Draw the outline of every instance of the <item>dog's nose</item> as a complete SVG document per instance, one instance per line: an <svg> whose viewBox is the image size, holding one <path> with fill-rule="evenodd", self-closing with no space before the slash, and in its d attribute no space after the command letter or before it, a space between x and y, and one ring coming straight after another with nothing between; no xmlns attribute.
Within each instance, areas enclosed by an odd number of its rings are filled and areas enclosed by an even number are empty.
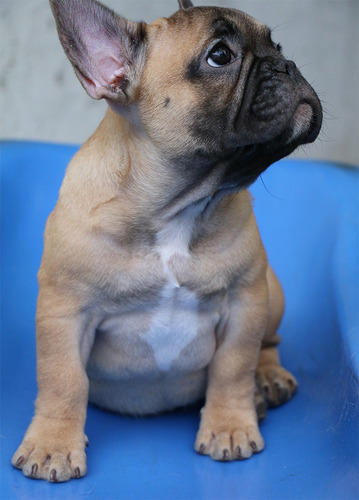
<svg viewBox="0 0 359 500"><path fill-rule="evenodd" d="M287 74L291 76L294 76L296 68L296 66L294 62L290 60L279 59L274 61L273 65L273 69L278 72Z"/></svg>
<svg viewBox="0 0 359 500"><path fill-rule="evenodd" d="M283 73L293 77L295 76L297 69L296 65L293 61L284 59L285 58L279 58L267 57L262 59L260 66L260 71L265 75L269 77L273 74L273 71L279 73Z"/></svg>

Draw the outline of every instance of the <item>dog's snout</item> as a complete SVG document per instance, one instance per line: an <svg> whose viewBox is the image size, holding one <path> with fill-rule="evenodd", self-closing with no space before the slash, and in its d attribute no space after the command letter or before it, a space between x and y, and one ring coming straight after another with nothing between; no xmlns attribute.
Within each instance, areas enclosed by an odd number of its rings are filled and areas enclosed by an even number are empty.
<svg viewBox="0 0 359 500"><path fill-rule="evenodd" d="M293 61L282 58L265 57L261 60L260 65L260 72L265 76L272 76L273 72L286 74L292 77L294 77L297 71L296 65Z"/></svg>

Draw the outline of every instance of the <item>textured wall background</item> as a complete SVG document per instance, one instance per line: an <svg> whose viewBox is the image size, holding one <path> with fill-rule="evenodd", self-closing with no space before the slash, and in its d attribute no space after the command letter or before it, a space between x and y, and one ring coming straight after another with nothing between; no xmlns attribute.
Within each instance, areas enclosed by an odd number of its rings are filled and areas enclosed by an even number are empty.
<svg viewBox="0 0 359 500"><path fill-rule="evenodd" d="M30 139L76 143L84 141L95 129L104 114L106 103L92 100L85 94L59 44L52 15L47 0L0 0L0 84L1 138ZM274 28L274 40L281 43L286 56L294 59L304 75L315 88L323 101L325 112L325 121L322 133L315 144L298 151L297 155L354 163L358 163L359 76L358 49L359 45L358 24L359 0L194 0L197 5L214 5L235 7L245 11ZM177 0L103 0L106 4L130 19L150 21L158 17L169 15L177 8Z"/></svg>

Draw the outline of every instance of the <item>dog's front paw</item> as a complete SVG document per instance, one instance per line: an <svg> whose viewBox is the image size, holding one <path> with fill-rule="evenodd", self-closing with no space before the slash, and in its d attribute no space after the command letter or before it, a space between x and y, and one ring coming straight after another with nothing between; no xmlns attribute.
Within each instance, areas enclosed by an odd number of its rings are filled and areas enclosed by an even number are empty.
<svg viewBox="0 0 359 500"><path fill-rule="evenodd" d="M35 479L44 479L53 482L62 482L70 480L72 478L79 478L85 475L87 470L84 448L87 443L87 439L83 432L82 428L75 422L71 420L50 419L38 416L35 416L27 432L21 445L13 456L12 463L16 468L21 469L25 476Z"/></svg>
<svg viewBox="0 0 359 500"><path fill-rule="evenodd" d="M278 406L290 400L296 391L297 390L298 384L294 376L280 365L273 363L257 367L256 377L257 391L263 398L268 407Z"/></svg>
<svg viewBox="0 0 359 500"><path fill-rule="evenodd" d="M258 428L256 415L254 411L250 410L225 410L221 408L208 410L204 408L201 420L201 424L196 438L195 449L198 453L211 456L213 460L225 461L246 459L259 452L264 448L264 442Z"/></svg>

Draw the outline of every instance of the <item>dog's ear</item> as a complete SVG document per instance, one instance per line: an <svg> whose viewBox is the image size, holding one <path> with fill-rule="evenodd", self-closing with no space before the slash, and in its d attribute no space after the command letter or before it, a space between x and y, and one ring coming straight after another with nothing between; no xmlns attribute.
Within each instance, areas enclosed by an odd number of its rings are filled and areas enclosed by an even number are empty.
<svg viewBox="0 0 359 500"><path fill-rule="evenodd" d="M193 5L191 1L192 0L178 0L179 5L180 9L186 9L194 6Z"/></svg>
<svg viewBox="0 0 359 500"><path fill-rule="evenodd" d="M52 10L56 21L59 37L64 50L72 64L79 79L88 94L95 99L105 98L117 103L125 104L132 101L143 69L146 46L146 23L137 23L126 20L95 0L50 0Z"/></svg>

